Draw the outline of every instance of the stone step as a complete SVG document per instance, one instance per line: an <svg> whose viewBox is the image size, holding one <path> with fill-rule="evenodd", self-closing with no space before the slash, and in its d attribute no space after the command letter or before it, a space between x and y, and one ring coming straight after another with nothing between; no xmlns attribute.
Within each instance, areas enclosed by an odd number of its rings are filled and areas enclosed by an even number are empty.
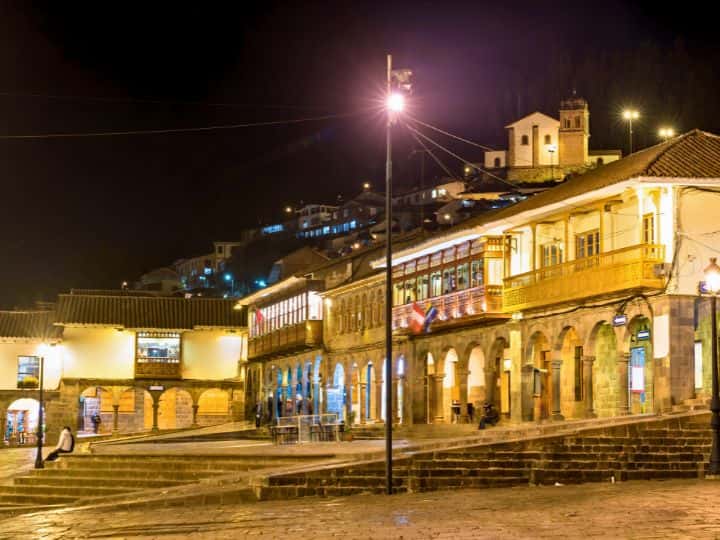
<svg viewBox="0 0 720 540"><path fill-rule="evenodd" d="M698 473L697 469L693 470L674 470L642 469L640 470L629 470L623 472L623 480L648 480L663 479L686 478L698 478Z"/></svg>
<svg viewBox="0 0 720 540"><path fill-rule="evenodd" d="M6 494L0 493L0 507L7 504L22 505L64 505L71 504L77 501L80 498L76 496L58 495L48 495L24 493L14 493Z"/></svg>
<svg viewBox="0 0 720 540"><path fill-rule="evenodd" d="M63 486L39 484L32 485L22 485L0 486L0 495L23 495L72 496L78 498L114 495L137 491L137 489L122 487L115 487L91 485L79 485Z"/></svg>
<svg viewBox="0 0 720 540"><path fill-rule="evenodd" d="M528 469L518 468L515 469L507 468L472 469L462 468L436 468L432 469L422 469L414 472L411 476L415 478L457 477L482 478L505 477L509 478L514 477L527 477L528 473Z"/></svg>
<svg viewBox="0 0 720 540"><path fill-rule="evenodd" d="M427 459L418 459L411 470L438 468L465 468L482 469L499 468L503 469L508 468L526 468L531 466L536 460L524 460L520 459L516 460L507 459L501 460L490 460L458 459L437 460Z"/></svg>
<svg viewBox="0 0 720 540"><path fill-rule="evenodd" d="M101 469L49 469L39 470L33 469L28 471L30 475L40 477L52 476L67 477L104 478L112 478L116 479L131 478L173 480L191 482L206 478L222 475L227 473L225 471L193 470L187 470L156 471L141 469Z"/></svg>
<svg viewBox="0 0 720 540"><path fill-rule="evenodd" d="M79 470L113 470L125 465L129 465L136 470L159 471L180 471L188 469L214 471L249 471L268 466L261 463L253 463L242 461L204 461L200 459L194 460L170 460L166 461L134 460L115 461L105 460L80 460L66 461L60 460L46 464L46 468L50 470L66 470L70 469ZM295 462L290 461L282 464L291 464Z"/></svg>
<svg viewBox="0 0 720 540"><path fill-rule="evenodd" d="M136 478L132 477L122 478L102 476L95 477L48 475L36 475L34 476L23 476L14 478L14 485L46 485L61 486L104 485L116 487L148 489L152 488L169 487L186 484L196 479L184 480Z"/></svg>
<svg viewBox="0 0 720 540"><path fill-rule="evenodd" d="M636 462L630 462L625 465L626 470L697 470L698 464L703 465L705 460L701 460L697 461L680 461L664 462L658 461Z"/></svg>
<svg viewBox="0 0 720 540"><path fill-rule="evenodd" d="M528 477L504 477L436 477L418 478L413 485L413 489L419 491L425 491L449 489L474 489L489 488L510 487L524 485L528 484Z"/></svg>

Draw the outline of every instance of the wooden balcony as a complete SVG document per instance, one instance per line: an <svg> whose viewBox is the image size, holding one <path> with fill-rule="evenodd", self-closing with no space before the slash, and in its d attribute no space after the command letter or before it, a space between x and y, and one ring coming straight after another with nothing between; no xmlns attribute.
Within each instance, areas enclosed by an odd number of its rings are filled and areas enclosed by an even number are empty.
<svg viewBox="0 0 720 540"><path fill-rule="evenodd" d="M254 359L271 354L280 353L289 353L308 348L318 347L322 345L322 320L311 320L298 324L284 327L265 335L249 339L248 350L248 359Z"/></svg>
<svg viewBox="0 0 720 540"><path fill-rule="evenodd" d="M457 291L433 298L416 302L424 309L430 302L438 311L438 315L432 324L432 329L440 329L479 321L499 318L503 319L509 317L503 313L502 298L502 287L498 285L488 285ZM412 312L412 303L393 307L393 330L399 333L410 332L410 319Z"/></svg>
<svg viewBox="0 0 720 540"><path fill-rule="evenodd" d="M142 361L136 360L135 365L135 378L154 379L181 379L181 366L180 362L164 362Z"/></svg>
<svg viewBox="0 0 720 540"><path fill-rule="evenodd" d="M510 312L569 302L632 290L657 289L664 288L665 278L656 273L656 265L664 262L664 246L660 245L642 244L572 261L509 277L504 280L503 307L506 312Z"/></svg>

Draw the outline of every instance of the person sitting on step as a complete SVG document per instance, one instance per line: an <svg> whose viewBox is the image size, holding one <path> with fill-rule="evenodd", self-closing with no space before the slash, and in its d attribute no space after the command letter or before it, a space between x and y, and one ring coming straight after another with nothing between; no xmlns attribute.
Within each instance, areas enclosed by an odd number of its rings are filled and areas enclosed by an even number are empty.
<svg viewBox="0 0 720 540"><path fill-rule="evenodd" d="M75 440L72 434L69 426L65 426L62 431L57 445L53 451L48 455L45 461L55 461L61 453L70 453L74 451Z"/></svg>
<svg viewBox="0 0 720 540"><path fill-rule="evenodd" d="M485 402L483 406L483 414L480 420L479 424L478 429L484 429L487 424L493 425L493 426L499 422L499 413L495 409L492 403Z"/></svg>

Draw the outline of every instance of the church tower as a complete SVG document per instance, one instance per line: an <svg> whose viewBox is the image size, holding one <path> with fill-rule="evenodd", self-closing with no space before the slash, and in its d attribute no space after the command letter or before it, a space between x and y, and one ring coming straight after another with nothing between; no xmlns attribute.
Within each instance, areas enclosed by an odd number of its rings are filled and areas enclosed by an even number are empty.
<svg viewBox="0 0 720 540"><path fill-rule="evenodd" d="M587 100L575 95L573 90L573 96L561 101L559 113L560 117L558 163L560 167L573 167L586 166L589 161L589 112Z"/></svg>

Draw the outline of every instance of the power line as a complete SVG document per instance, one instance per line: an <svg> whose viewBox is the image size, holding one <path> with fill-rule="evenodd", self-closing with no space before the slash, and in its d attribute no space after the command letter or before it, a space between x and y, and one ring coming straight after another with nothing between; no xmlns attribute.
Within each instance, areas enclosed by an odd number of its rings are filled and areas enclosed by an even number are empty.
<svg viewBox="0 0 720 540"><path fill-rule="evenodd" d="M101 132L65 133L34 134L24 135L0 135L0 139L8 140L13 139L40 139L63 138L106 137L116 136L137 135L172 134L179 133L203 132L269 126L295 124L316 121L354 116L366 112L370 109L366 109L358 112L295 119L247 123L184 128L177 128L146 130L109 131Z"/></svg>
<svg viewBox="0 0 720 540"><path fill-rule="evenodd" d="M456 177L452 173L444 164L427 146L423 141L419 139L416 134L411 132L411 136L429 153L434 160L445 172L449 177L453 178ZM403 124L407 127L407 124Z"/></svg>
<svg viewBox="0 0 720 540"><path fill-rule="evenodd" d="M415 118L407 114L404 114L413 121L428 128L432 129L440 133L450 137L487 151L494 151L495 149L458 136Z"/></svg>

